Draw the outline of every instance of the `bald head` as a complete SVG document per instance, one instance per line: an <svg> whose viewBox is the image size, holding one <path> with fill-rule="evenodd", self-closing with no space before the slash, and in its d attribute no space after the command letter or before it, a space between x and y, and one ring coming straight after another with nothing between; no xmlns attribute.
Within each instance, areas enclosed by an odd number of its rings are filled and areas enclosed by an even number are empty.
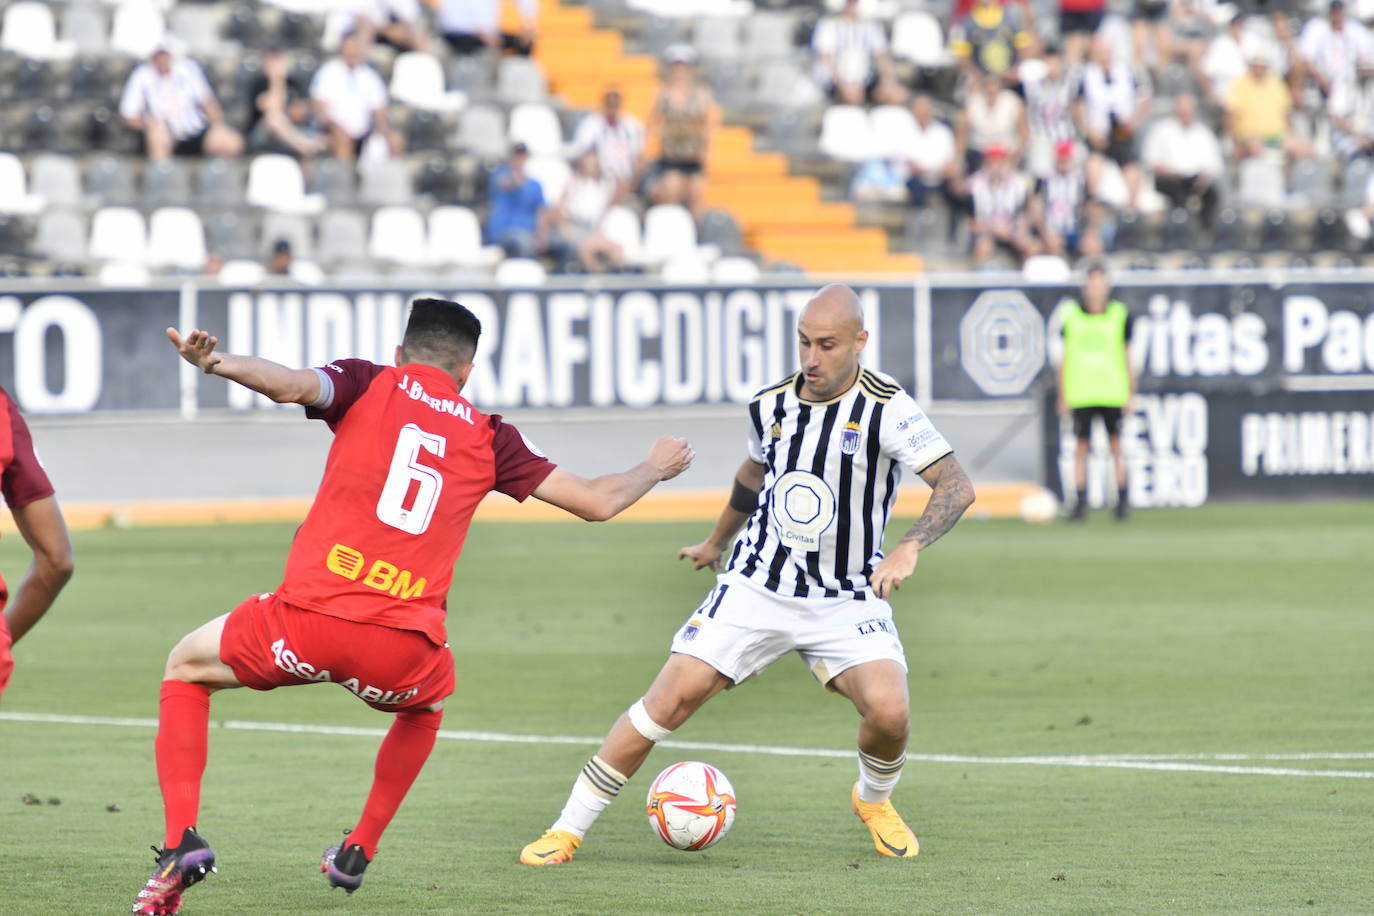
<svg viewBox="0 0 1374 916"><path fill-rule="evenodd" d="M858 296L851 288L838 284L824 286L808 303L798 318L798 338L800 362L803 374L802 396L808 400L823 401L831 399L847 391L857 377L859 355L867 341L862 307Z"/></svg>

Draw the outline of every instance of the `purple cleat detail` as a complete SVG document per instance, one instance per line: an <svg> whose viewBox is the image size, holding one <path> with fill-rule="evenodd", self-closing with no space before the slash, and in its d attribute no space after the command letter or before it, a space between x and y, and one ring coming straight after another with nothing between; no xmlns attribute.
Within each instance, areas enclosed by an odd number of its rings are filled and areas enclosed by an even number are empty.
<svg viewBox="0 0 1374 916"><path fill-rule="evenodd" d="M179 912L182 892L202 880L210 873L216 871L214 853L207 843L191 828L186 828L178 846L173 849L160 849L152 847L157 856L157 865L143 888L137 896L131 912L140 916L168 916Z"/></svg>
<svg viewBox="0 0 1374 916"><path fill-rule="evenodd" d="M365 870L370 863L361 845L355 843L344 848L342 843L325 849L322 859L320 869L327 877L331 887L342 887L350 895L361 886Z"/></svg>

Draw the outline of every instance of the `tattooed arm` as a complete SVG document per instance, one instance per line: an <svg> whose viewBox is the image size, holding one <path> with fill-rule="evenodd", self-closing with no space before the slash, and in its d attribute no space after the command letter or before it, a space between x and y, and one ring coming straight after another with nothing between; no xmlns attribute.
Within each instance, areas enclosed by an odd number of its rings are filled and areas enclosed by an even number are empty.
<svg viewBox="0 0 1374 916"><path fill-rule="evenodd" d="M974 500L974 487L952 452L935 462L920 473L932 489L927 506L919 519L902 537L897 545L879 564L870 577L870 583L877 597L886 599L914 572L920 551L938 539L952 528Z"/></svg>

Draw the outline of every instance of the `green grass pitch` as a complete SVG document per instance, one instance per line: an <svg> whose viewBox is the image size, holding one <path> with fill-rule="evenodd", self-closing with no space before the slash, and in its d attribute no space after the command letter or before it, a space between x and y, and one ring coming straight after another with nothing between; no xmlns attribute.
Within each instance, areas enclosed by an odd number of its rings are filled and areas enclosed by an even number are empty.
<svg viewBox="0 0 1374 916"><path fill-rule="evenodd" d="M607 913L1354 913L1374 911L1374 779L915 759L895 798L924 843L918 860L880 860L847 804L853 761L659 748L568 866L532 870L515 864L517 851L551 822L592 745L441 741L389 832L359 894L330 893L317 869L319 851L351 824L365 795L378 738L216 730L212 733L200 828L219 854L220 873L187 894L183 914ZM1098 514L1085 527L968 521L928 552L894 604L911 666L914 753L994 757L1173 754L1293 755L1363 751L1363 759L1185 760L1181 763L1374 774L1373 504L1216 507L1142 514L1123 527ZM705 525L477 525L460 562L448 616L460 683L445 728L598 738L650 681L673 631L695 607L711 581L672 559ZM154 718L163 658L179 635L279 580L291 526L99 531L77 535L78 573L58 607L22 645L3 711ZM125 912L149 870L162 827L150 728L0 721L0 914ZM856 717L847 702L818 688L797 660L790 659L709 705L675 738L840 749L851 748ZM732 835L705 853L677 853L650 836L641 802L650 777L669 762L697 757L718 765L733 779L741 804ZM333 685L260 693L240 691L215 696L212 718L385 727L390 722ZM15 582L27 558L13 536L0 545L0 565Z"/></svg>

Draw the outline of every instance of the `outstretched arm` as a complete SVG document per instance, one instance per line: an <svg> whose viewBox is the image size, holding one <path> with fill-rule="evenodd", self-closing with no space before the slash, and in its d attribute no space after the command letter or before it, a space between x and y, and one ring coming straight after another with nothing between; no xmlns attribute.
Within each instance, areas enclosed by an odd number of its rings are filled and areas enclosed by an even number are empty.
<svg viewBox="0 0 1374 916"><path fill-rule="evenodd" d="M219 340L205 331L191 330L184 340L174 328L168 328L165 333L184 359L207 374L221 376L260 393L279 403L292 403L308 406L320 396L320 380L312 369L291 369L274 362L256 357L214 353Z"/></svg>
<svg viewBox="0 0 1374 916"><path fill-rule="evenodd" d="M531 494L535 497L565 510L587 521L606 521L637 501L658 483L675 477L689 466L695 454L685 439L663 436L655 442L644 461L625 472L607 475L588 480L557 467Z"/></svg>
<svg viewBox="0 0 1374 916"><path fill-rule="evenodd" d="M33 561L6 608L5 617L14 642L18 642L47 611L71 576L74 568L73 550L64 520L55 497L48 496L11 510L20 534L33 552Z"/></svg>
<svg viewBox="0 0 1374 916"><path fill-rule="evenodd" d="M949 531L973 502L975 495L972 483L952 453L935 462L920 473L932 490L927 505L920 518L903 536L896 547L881 561L870 577L870 584L879 598L886 599L914 571L920 551Z"/></svg>
<svg viewBox="0 0 1374 916"><path fill-rule="evenodd" d="M678 559L689 558L693 561L693 570L708 568L714 571L720 569L722 553L756 509L765 474L765 466L747 458L737 472L731 496L711 534L699 544L681 548Z"/></svg>

